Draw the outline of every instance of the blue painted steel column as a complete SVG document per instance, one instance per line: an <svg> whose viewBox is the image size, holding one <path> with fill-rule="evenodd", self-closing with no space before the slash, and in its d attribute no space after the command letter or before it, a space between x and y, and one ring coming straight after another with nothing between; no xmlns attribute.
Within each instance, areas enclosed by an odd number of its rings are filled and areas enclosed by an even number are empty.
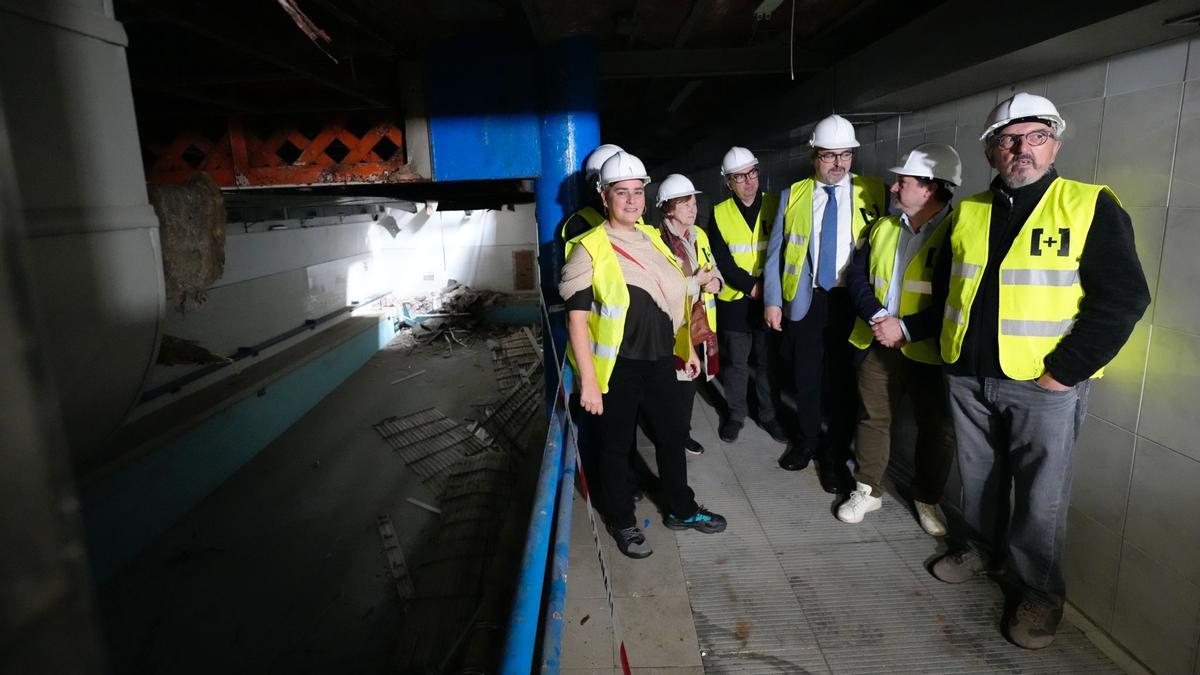
<svg viewBox="0 0 1200 675"><path fill-rule="evenodd" d="M597 97L598 79L595 40L580 37L569 39L544 48L542 54L542 111L540 129L541 175L536 182L536 219L538 224L539 264L543 296L549 305L549 323L544 334L551 337L555 349L550 349L549 340L545 344L546 399L548 408L552 406L554 393L557 387L557 364L553 358L556 353L561 360L566 342L565 314L561 311L557 288L563 257L557 232L565 218L583 205L585 196L579 193L583 182L579 175L584 158L600 143Z"/></svg>

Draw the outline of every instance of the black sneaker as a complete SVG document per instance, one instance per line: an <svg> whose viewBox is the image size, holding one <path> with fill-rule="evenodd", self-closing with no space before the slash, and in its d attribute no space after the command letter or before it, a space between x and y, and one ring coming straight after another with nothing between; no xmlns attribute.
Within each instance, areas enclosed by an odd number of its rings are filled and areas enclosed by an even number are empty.
<svg viewBox="0 0 1200 675"><path fill-rule="evenodd" d="M721 440L727 443L731 443L736 442L743 426L743 422L727 421L722 423L719 429L719 436Z"/></svg>
<svg viewBox="0 0 1200 675"><path fill-rule="evenodd" d="M704 453L704 448L702 444L690 437L689 437L685 443L685 450L689 453L695 455L699 455Z"/></svg>
<svg viewBox="0 0 1200 675"><path fill-rule="evenodd" d="M703 533L718 533L725 530L727 523L724 517L700 507L694 515L685 519L680 519L673 515L668 513L664 520L665 527L675 530L694 529Z"/></svg>
<svg viewBox="0 0 1200 675"><path fill-rule="evenodd" d="M765 431L776 441L782 443L787 443L789 439L782 426L777 419L772 419L764 422L760 422L760 427Z"/></svg>
<svg viewBox="0 0 1200 675"><path fill-rule="evenodd" d="M651 547L646 541L644 533L636 526L625 528L608 528L614 539L620 552L630 558L641 559L650 556L653 552Z"/></svg>

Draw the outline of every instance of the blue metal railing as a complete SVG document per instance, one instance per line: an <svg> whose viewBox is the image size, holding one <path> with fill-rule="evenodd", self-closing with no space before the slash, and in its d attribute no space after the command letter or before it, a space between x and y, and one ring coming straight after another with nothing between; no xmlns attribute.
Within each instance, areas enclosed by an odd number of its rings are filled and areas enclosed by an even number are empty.
<svg viewBox="0 0 1200 675"><path fill-rule="evenodd" d="M534 672L533 661L539 626L542 627L542 662L539 670L543 673L557 673L559 669L564 606L566 594L571 515L574 491L576 445L567 405L568 392L572 389L572 370L559 365L561 375L550 414L550 423L522 560L521 569L500 667L500 673L516 675ZM550 590L544 613L542 603L548 581ZM552 548L554 556L549 572L546 565Z"/></svg>

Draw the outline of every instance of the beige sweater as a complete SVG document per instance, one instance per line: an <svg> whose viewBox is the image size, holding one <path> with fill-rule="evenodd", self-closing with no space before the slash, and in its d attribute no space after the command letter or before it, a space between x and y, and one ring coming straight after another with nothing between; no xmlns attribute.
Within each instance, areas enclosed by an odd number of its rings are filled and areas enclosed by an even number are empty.
<svg viewBox="0 0 1200 675"><path fill-rule="evenodd" d="M640 266L618 253L617 258L626 284L645 290L663 312L669 316L674 330L678 330L685 320L684 309L687 286L685 279L677 268L653 245L648 237L639 230L628 231L615 229L607 222L603 225L611 242L636 259ZM563 268L559 288L560 297L567 299L584 289L592 286L592 258L583 246L576 246Z"/></svg>

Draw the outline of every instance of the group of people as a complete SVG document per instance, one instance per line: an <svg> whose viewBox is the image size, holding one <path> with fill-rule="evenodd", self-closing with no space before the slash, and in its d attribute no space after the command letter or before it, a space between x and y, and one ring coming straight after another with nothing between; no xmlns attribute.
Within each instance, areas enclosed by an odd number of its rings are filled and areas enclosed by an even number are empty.
<svg viewBox="0 0 1200 675"><path fill-rule="evenodd" d="M1091 382L1120 350L1149 303L1148 287L1135 251L1131 221L1110 188L1063 178L1053 167L1067 123L1049 99L1020 92L996 105L979 138L995 177L987 191L955 201L962 172L959 154L950 144L922 143L903 156L890 184L852 172L858 143L852 123L836 114L819 121L810 139L813 174L774 195L761 191L757 157L745 147L730 148L720 170L730 197L714 205L707 229L697 226L697 189L684 175L672 174L658 186L659 227L644 222L648 174L641 160L613 145L601 146L589 156L584 170L600 201L575 213L564 225L565 261L559 289L568 313L569 357L577 373L579 417L600 483L599 506L620 551L633 558L647 557L652 551L635 518L630 462L640 421L654 443L665 526L713 533L725 530L725 518L700 506L687 482L686 452L704 452L689 432L696 383L718 377L726 404L718 435L733 444L750 416L786 449L777 461L782 469L798 472L815 460L822 487L843 497L836 518L854 524L882 506L882 482L889 460L893 422L907 399L916 422L914 509L922 529L937 537L948 533L939 505L955 457L962 491L951 498L962 521L950 530L950 550L930 564L930 574L947 583L962 583L983 572L998 572L1010 594L1002 628L1011 642L1031 650L1052 644L1065 600L1062 561L1075 446ZM794 398L794 425L780 423L779 385L788 378Z"/></svg>

